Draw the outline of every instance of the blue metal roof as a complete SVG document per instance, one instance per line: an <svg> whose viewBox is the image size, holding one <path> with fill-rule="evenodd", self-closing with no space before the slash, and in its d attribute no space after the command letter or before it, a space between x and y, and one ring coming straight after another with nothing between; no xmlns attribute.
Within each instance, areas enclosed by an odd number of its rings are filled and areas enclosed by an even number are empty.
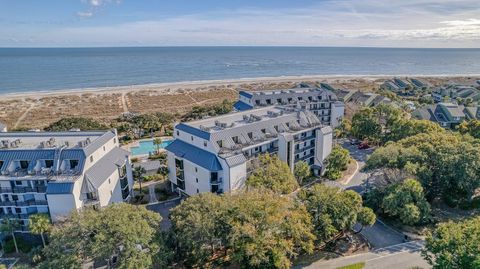
<svg viewBox="0 0 480 269"><path fill-rule="evenodd" d="M179 130L183 131L201 138L208 140L210 139L210 133L188 125L183 123L181 123L175 126L175 128Z"/></svg>
<svg viewBox="0 0 480 269"><path fill-rule="evenodd" d="M245 111L253 108L249 105L241 101L238 101L233 105L236 110L239 111Z"/></svg>
<svg viewBox="0 0 480 269"><path fill-rule="evenodd" d="M196 147L178 139L176 139L169 145L165 149L170 152L181 158L183 158L204 168L210 171L221 171L222 169L220 162L218 160L216 155L212 153Z"/></svg>
<svg viewBox="0 0 480 269"><path fill-rule="evenodd" d="M240 95L245 97L248 98L252 98L253 96L252 94L245 91L240 91L239 93Z"/></svg>
<svg viewBox="0 0 480 269"><path fill-rule="evenodd" d="M72 193L74 185L74 183L72 182L68 182L56 183L52 182L47 184L47 194L68 194Z"/></svg>

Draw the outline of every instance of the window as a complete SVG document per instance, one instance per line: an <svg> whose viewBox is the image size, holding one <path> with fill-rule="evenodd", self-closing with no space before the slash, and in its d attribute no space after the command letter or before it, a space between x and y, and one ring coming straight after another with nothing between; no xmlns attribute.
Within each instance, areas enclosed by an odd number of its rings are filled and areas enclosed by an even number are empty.
<svg viewBox="0 0 480 269"><path fill-rule="evenodd" d="M192 135L191 137L191 141L195 140L194 139Z"/></svg>
<svg viewBox="0 0 480 269"><path fill-rule="evenodd" d="M279 126L277 125L275 125L274 128L278 133L279 131Z"/></svg>
<svg viewBox="0 0 480 269"><path fill-rule="evenodd" d="M20 186L18 185L22 185L22 181L17 181L19 180L15 181L15 185Z"/></svg>
<svg viewBox="0 0 480 269"><path fill-rule="evenodd" d="M18 195L12 195L12 200L14 201L18 201ZM8 199L7 198L7 200L8 200Z"/></svg>
<svg viewBox="0 0 480 269"><path fill-rule="evenodd" d="M266 133L266 129L261 129L261 132L265 134Z"/></svg>
<svg viewBox="0 0 480 269"><path fill-rule="evenodd" d="M271 99L267 99L266 102L269 106L271 103Z"/></svg>
<svg viewBox="0 0 480 269"><path fill-rule="evenodd" d="M70 164L70 169L74 169L78 166L79 162L78 160L69 160Z"/></svg>
<svg viewBox="0 0 480 269"><path fill-rule="evenodd" d="M280 97L278 100L277 98L277 103L280 104L282 103L282 99Z"/></svg>
<svg viewBox="0 0 480 269"><path fill-rule="evenodd" d="M207 147L207 141L204 141L204 147Z"/></svg>
<svg viewBox="0 0 480 269"><path fill-rule="evenodd" d="M104 145L103 147L103 151L106 151L106 149Z"/></svg>
<svg viewBox="0 0 480 269"><path fill-rule="evenodd" d="M199 189L196 189L196 192L199 193Z"/></svg>
<svg viewBox="0 0 480 269"><path fill-rule="evenodd" d="M196 183L198 183L198 178L196 178Z"/></svg>
<svg viewBox="0 0 480 269"><path fill-rule="evenodd" d="M198 172L198 168L196 166L195 168L195 172Z"/></svg>
<svg viewBox="0 0 480 269"><path fill-rule="evenodd" d="M238 136L234 136L233 138L232 136L232 141L233 139L234 143L238 144L239 143L239 139Z"/></svg>
<svg viewBox="0 0 480 269"><path fill-rule="evenodd" d="M20 161L20 165L21 169L27 169L29 165L29 162L27 161Z"/></svg>
<svg viewBox="0 0 480 269"><path fill-rule="evenodd" d="M93 156L94 155L90 156L90 162L93 162L94 160Z"/></svg>
<svg viewBox="0 0 480 269"><path fill-rule="evenodd" d="M17 213L21 213L21 208L15 208L15 212Z"/></svg>
<svg viewBox="0 0 480 269"><path fill-rule="evenodd" d="M111 179L109 177L108 180L109 184L111 184Z"/></svg>
<svg viewBox="0 0 480 269"><path fill-rule="evenodd" d="M178 137L179 135L179 131L177 129L176 134Z"/></svg>
<svg viewBox="0 0 480 269"><path fill-rule="evenodd" d="M88 192L90 193L86 193L86 195L87 199L92 200L96 200L97 198L97 193L95 192Z"/></svg>
<svg viewBox="0 0 480 269"><path fill-rule="evenodd" d="M52 160L45 160L45 164L46 168L50 168L53 167L54 161Z"/></svg>
<svg viewBox="0 0 480 269"><path fill-rule="evenodd" d="M247 135L250 139L253 139L253 133L252 132L248 132Z"/></svg>

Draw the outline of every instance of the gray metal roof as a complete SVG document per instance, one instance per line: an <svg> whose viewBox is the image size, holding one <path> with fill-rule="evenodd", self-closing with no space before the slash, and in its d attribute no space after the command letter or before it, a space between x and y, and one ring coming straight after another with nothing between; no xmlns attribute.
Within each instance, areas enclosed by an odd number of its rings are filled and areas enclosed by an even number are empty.
<svg viewBox="0 0 480 269"><path fill-rule="evenodd" d="M90 168L86 171L85 176L90 183L96 188L100 187L103 183L112 174L121 166L126 163L126 156L129 156L131 154L129 152L123 149L116 147L109 152L102 158L98 161Z"/></svg>
<svg viewBox="0 0 480 269"><path fill-rule="evenodd" d="M147 171L154 171L158 170L161 166L160 161L156 160L148 160L148 161L137 163L134 164L134 167L142 167Z"/></svg>
<svg viewBox="0 0 480 269"><path fill-rule="evenodd" d="M85 153L87 156L91 154L95 151L101 147L107 142L115 137L117 135L112 131L106 131L108 132L104 132L101 136L94 140L84 148Z"/></svg>
<svg viewBox="0 0 480 269"><path fill-rule="evenodd" d="M232 167L245 163L247 160L244 154L239 154L234 156L226 158L225 159L229 167Z"/></svg>

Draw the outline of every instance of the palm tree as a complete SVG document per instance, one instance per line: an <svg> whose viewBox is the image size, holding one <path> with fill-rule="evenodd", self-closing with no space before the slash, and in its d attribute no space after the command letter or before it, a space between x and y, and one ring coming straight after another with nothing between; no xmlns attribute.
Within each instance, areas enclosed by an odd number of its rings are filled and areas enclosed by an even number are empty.
<svg viewBox="0 0 480 269"><path fill-rule="evenodd" d="M135 180L139 182L140 188L140 193L142 190L142 188L141 184L143 179L143 176L146 172L145 168L141 166L138 166L134 168L133 172L133 176Z"/></svg>
<svg viewBox="0 0 480 269"><path fill-rule="evenodd" d="M51 225L50 220L47 214L35 214L29 217L29 228L32 233L40 235L42 240L43 245L44 249L46 245L44 235L47 232L51 229Z"/></svg>
<svg viewBox="0 0 480 269"><path fill-rule="evenodd" d="M160 150L160 146L161 146L163 142L161 138L156 138L153 140L153 144L156 146L157 154L158 154Z"/></svg>
<svg viewBox="0 0 480 269"><path fill-rule="evenodd" d="M6 218L4 219L3 219L0 225L0 231L3 232L10 234L13 238L16 253L20 253L19 252L16 240L15 233L16 229L20 226L18 220Z"/></svg>

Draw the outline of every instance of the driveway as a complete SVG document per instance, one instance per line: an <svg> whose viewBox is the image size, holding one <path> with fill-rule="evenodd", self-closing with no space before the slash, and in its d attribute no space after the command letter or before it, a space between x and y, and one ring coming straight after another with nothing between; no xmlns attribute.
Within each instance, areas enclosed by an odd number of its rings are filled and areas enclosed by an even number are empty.
<svg viewBox="0 0 480 269"><path fill-rule="evenodd" d="M160 203L146 205L146 209L156 212L160 214L162 218L161 224L161 229L165 231L167 230L171 227L171 223L169 218L170 210L180 204L181 200L180 198L177 198L172 200L164 202L158 202Z"/></svg>
<svg viewBox="0 0 480 269"><path fill-rule="evenodd" d="M348 139L338 142L351 153L350 154L357 162L359 166L359 169L349 182L345 185L332 181L327 181L326 185L334 186L349 190L353 190L361 194L365 191L368 178L369 178L369 174L362 171L364 167L369 155L373 152L373 149L360 150L356 145L351 145ZM382 248L403 243L405 242L403 234L388 226L378 219L373 226L364 228L361 233L369 242L374 249Z"/></svg>

